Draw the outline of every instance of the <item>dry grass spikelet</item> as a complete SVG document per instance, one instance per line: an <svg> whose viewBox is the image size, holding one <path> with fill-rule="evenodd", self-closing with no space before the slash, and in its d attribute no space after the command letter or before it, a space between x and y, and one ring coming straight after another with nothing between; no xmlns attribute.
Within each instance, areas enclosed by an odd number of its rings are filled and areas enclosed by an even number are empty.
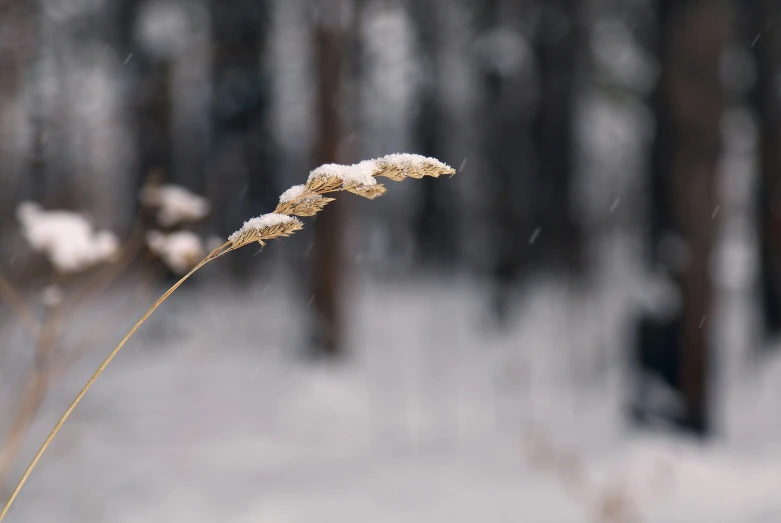
<svg viewBox="0 0 781 523"><path fill-rule="evenodd" d="M344 190L348 191L354 194L370 199L374 199L384 194L387 190L384 185L376 183L374 184L366 185L358 183L352 183L348 184L345 184Z"/></svg>
<svg viewBox="0 0 781 523"><path fill-rule="evenodd" d="M342 189L343 179L341 172L344 166L336 164L325 164L312 171L305 185L306 189L313 193L320 193L336 191Z"/></svg>
<svg viewBox="0 0 781 523"><path fill-rule="evenodd" d="M322 210L326 205L334 200L334 198L326 197L316 194L288 204L280 202L274 212L277 213L294 215L304 217L313 216Z"/></svg>
<svg viewBox="0 0 781 523"><path fill-rule="evenodd" d="M295 217L284 214L273 213L269 213L251 219L245 222L242 227L228 238L234 249L253 242L257 242L264 246L264 240L286 237L303 227L303 223Z"/></svg>
<svg viewBox="0 0 781 523"><path fill-rule="evenodd" d="M419 179L428 176L437 178L442 175L453 175L456 171L451 167L436 159L414 154L392 154L375 160L375 167L374 176L383 176L391 179L395 181L400 181L407 177Z"/></svg>
<svg viewBox="0 0 781 523"><path fill-rule="evenodd" d="M299 216L312 216L324 208L330 202L335 200L333 198L325 197L310 190L304 185L297 185L290 188L281 195L277 207L274 212L280 214L287 214Z"/></svg>

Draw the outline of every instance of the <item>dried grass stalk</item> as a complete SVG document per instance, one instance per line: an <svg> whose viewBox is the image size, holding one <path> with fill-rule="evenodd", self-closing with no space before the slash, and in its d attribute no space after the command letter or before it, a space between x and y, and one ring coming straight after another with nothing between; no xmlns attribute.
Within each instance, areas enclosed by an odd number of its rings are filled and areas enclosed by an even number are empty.
<svg viewBox="0 0 781 523"><path fill-rule="evenodd" d="M376 176L383 176L395 181L426 176L438 177L443 174L454 175L455 169L435 159L411 154L395 154L347 166L334 164L323 165L311 172L306 184L293 187L283 194L275 211L246 221L241 228L230 236L227 242L210 253L160 297L108 355L63 414L23 474L0 513L0 523L2 521L33 470L57 433L92 385L129 339L163 302L194 273L210 262L229 252L255 242L264 245L267 240L286 237L303 227L303 223L295 216L311 216L320 211L333 198L326 198L324 194L345 190L370 199L376 198L385 192L386 188L376 182Z"/></svg>

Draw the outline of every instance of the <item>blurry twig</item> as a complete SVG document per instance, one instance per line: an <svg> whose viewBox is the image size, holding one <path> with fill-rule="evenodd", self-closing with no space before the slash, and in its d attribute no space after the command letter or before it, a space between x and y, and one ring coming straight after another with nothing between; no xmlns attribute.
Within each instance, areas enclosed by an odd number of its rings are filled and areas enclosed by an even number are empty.
<svg viewBox="0 0 781 523"><path fill-rule="evenodd" d="M37 337L42 326L35 313L23 299L6 278L0 273L0 298L6 303L25 329L33 338Z"/></svg>
<svg viewBox="0 0 781 523"><path fill-rule="evenodd" d="M530 464L535 467L553 472L564 488L573 498L591 511L597 523L635 523L643 521L625 474L620 474L617 480L607 485L601 484L591 479L581 460L577 455L554 446L545 434L529 431L524 438L524 445Z"/></svg>
<svg viewBox="0 0 781 523"><path fill-rule="evenodd" d="M19 408L11 423L8 433L0 451L0 488L3 488L13 463L21 448L26 434L39 409L48 388L50 381L47 375L47 363L50 355L56 344L58 328L60 323L61 308L57 307L43 323L37 338L33 364L26 379L26 387L21 399Z"/></svg>
<svg viewBox="0 0 781 523"><path fill-rule="evenodd" d="M119 322L113 320L120 320L126 317L136 305L135 299L129 299L120 311L115 313L109 321L101 322L103 328L98 330L89 330L75 343L58 351L63 354L63 361L56 364L48 373L52 381L55 381L67 372L70 368L90 351L111 332L113 327L116 327ZM139 286L134 298L146 297L150 294L153 288L154 279L154 274L150 272L150 276L145 279Z"/></svg>
<svg viewBox="0 0 781 523"><path fill-rule="evenodd" d="M120 248L120 257L118 261L109 265L106 270L98 273L85 285L83 289L72 301L67 316L72 317L84 307L92 297L103 292L109 286L122 274L136 257L140 250L143 244L143 231L139 228L136 229Z"/></svg>
<svg viewBox="0 0 781 523"><path fill-rule="evenodd" d="M136 257L142 245L143 233L138 229L122 246L120 259L105 270L94 276L76 297L53 308L50 314L42 321L37 318L35 312L5 278L0 274L0 298L7 303L15 315L32 337L36 340L34 362L25 379L25 388L21 396L18 409L11 422L7 435L0 448L0 491L4 490L7 477L21 449L27 433L41 406L50 386L66 371L100 341L108 332L112 321L102 322L103 328L97 333L91 329L75 347L72 355L64 362L52 368L52 362L62 334L60 326L67 317L72 317L89 302L89 299L102 292L122 274ZM53 274L52 281L57 281L57 275Z"/></svg>

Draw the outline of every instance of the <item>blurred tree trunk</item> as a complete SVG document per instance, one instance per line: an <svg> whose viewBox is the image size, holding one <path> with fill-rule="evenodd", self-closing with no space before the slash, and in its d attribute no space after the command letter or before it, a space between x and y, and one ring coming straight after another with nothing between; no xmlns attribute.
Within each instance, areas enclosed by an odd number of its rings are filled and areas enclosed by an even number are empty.
<svg viewBox="0 0 781 523"><path fill-rule="evenodd" d="M236 230L243 220L274 210L279 193L274 176L274 152L273 139L268 126L270 107L269 99L270 85L265 68L266 28L269 12L267 0L234 0L227 2L213 0L210 4L213 41L212 145L209 181L209 194L214 203L214 213L222 232L226 234ZM258 263L258 259L252 259L252 248L232 256L234 267L241 274Z"/></svg>
<svg viewBox="0 0 781 523"><path fill-rule="evenodd" d="M742 7L748 12L749 20L744 42L751 47L755 58L757 74L756 82L749 99L759 119L759 161L758 200L761 272L761 298L765 325L769 333L774 334L781 332L781 93L778 82L781 77L781 5L777 0L759 0L754 2L746 2Z"/></svg>
<svg viewBox="0 0 781 523"><path fill-rule="evenodd" d="M34 162L39 157L37 143L40 142L35 107L29 116L34 126L33 151L20 151L15 149L13 144L17 141L18 129L14 124L21 123L11 117L22 117L24 110L29 108L24 99L25 72L30 67L38 67L35 63L40 40L40 11L37 2L26 0L8 0L0 4L0 34L6 35L0 44L0 114L2 118L0 130L0 170L3 174L0 184L0 221L12 220L15 203L21 198L35 198L42 196L41 178L40 173L36 174ZM24 155L29 155L32 161L26 166L23 159ZM38 92L38 86L32 86Z"/></svg>
<svg viewBox="0 0 781 523"><path fill-rule="evenodd" d="M574 269L581 265L581 234L572 213L571 197L575 150L574 137L574 111L578 85L577 58L580 36L580 13L581 3L577 0L546 0L539 3L540 15L534 46L539 72L539 100L534 122L535 151L537 155L538 187L535 211L541 228L540 247L551 261L561 263L565 268Z"/></svg>
<svg viewBox="0 0 781 523"><path fill-rule="evenodd" d="M123 0L116 4L114 13L116 30L114 38L118 56L125 61L124 68L128 76L130 98L129 102L131 123L134 127L135 145L137 155L135 175L132 185L137 191L150 176L160 182L169 181L172 169L172 131L171 127L172 111L169 62L164 58L153 54L138 38L138 31L141 14L146 2L142 0Z"/></svg>
<svg viewBox="0 0 781 523"><path fill-rule="evenodd" d="M512 286L529 266L534 248L530 243L537 227L532 215L534 192L532 187L534 158L532 117L538 94L536 71L516 12L514 17L504 16L508 8L522 9L524 3L517 0L485 0L476 8L478 38L477 55L481 76L481 105L478 120L481 124L480 156L490 184L492 204L489 209L492 235L491 271L494 282L493 308L498 321L504 321L507 315Z"/></svg>
<svg viewBox="0 0 781 523"><path fill-rule="evenodd" d="M418 97L418 110L414 127L413 144L417 152L426 156L443 158L443 128L444 124L442 103L439 38L441 23L441 3L435 0L414 0L411 4L411 14L415 25L418 48L418 53L422 61L422 75ZM421 201L419 210L415 218L415 231L417 243L417 249L422 261L451 265L455 254L455 231L453 226L452 211L448 203L454 200L453 196L445 193L447 185L430 178L426 178L421 181Z"/></svg>
<svg viewBox="0 0 781 523"><path fill-rule="evenodd" d="M172 145L173 139L172 134L171 65L168 60L151 56L137 46L132 58L137 62L136 69L138 76L138 95L136 113L138 118L136 131L138 138L139 160L137 187L141 186L147 178L155 178L161 182L171 182L173 167Z"/></svg>
<svg viewBox="0 0 781 523"><path fill-rule="evenodd" d="M712 311L713 288L710 276L710 258L718 221L711 219L717 203L716 192L717 168L721 150L720 121L726 102L719 69L727 34L726 4L718 0L704 2L692 0L682 1L658 0L659 27L658 56L662 71L655 95L655 110L657 117L655 156L653 163L654 210L656 258L667 265L681 292L682 308L677 338L678 379L686 407L681 426L700 434L706 434L710 428L709 409L709 376L712 354L707 323Z"/></svg>
<svg viewBox="0 0 781 523"><path fill-rule="evenodd" d="M343 202L337 198L317 216L314 224L315 236L312 254L312 303L314 315L312 338L312 353L318 356L335 357L344 353L342 326L341 284L343 256ZM342 29L342 18L343 0L318 0L313 42L315 47L317 129L314 164L340 163L340 146L342 130L341 113L341 80L344 52L345 35Z"/></svg>

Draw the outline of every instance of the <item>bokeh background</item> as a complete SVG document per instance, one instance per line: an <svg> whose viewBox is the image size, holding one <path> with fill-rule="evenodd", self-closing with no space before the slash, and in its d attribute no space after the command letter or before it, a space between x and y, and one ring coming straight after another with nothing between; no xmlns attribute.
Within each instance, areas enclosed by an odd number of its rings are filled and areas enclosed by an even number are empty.
<svg viewBox="0 0 781 523"><path fill-rule="evenodd" d="M781 324L781 2L772 0L3 0L0 7L0 490L4 498L58 417L111 348L181 271L155 249L148 233L185 231L209 250L251 217L274 210L279 194L325 162L351 163L399 151L435 156L459 171L451 178L387 182L389 193L372 202L345 193L290 239L232 253L197 273L143 326L79 406L39 465L8 516L9 521L366 522L776 522L781 520L781 360L777 338ZM29 245L19 219L22 201L67 211L118 238L118 253L108 262L66 274ZM142 188L174 184L209 200L208 217L163 225L141 199Z"/></svg>

